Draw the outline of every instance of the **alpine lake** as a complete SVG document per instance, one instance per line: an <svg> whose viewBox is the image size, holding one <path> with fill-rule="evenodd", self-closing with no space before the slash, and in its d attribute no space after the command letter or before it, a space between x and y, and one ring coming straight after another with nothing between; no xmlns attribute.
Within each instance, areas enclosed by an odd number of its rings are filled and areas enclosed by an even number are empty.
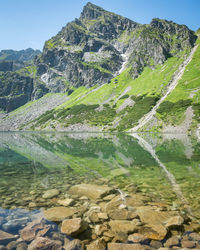
<svg viewBox="0 0 200 250"><path fill-rule="evenodd" d="M185 247L189 245L200 250L200 141L191 136L183 135L147 133L138 134L96 133L32 132L0 132L0 249L90 249L116 249L123 246L128 247L118 249L158 249L162 247Z"/></svg>

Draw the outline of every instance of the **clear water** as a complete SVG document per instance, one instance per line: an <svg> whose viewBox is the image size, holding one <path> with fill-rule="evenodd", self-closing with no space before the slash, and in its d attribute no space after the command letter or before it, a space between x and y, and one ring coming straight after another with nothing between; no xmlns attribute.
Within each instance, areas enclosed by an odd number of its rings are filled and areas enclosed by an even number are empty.
<svg viewBox="0 0 200 250"><path fill-rule="evenodd" d="M29 208L31 202L35 202L37 205L35 209L52 206L51 201L42 199L42 196L45 190L55 188L61 190L61 195L67 192L70 186L80 183L88 183L105 184L115 186L123 192L127 193L134 189L141 193L151 197L151 201L163 201L172 206L179 207L181 211L184 211L192 214L194 220L199 220L200 216L200 142L187 136L177 135L143 134L145 135L103 134L99 133L95 134L89 133L55 133L8 132L4 133L0 133L0 208L4 209Z"/></svg>

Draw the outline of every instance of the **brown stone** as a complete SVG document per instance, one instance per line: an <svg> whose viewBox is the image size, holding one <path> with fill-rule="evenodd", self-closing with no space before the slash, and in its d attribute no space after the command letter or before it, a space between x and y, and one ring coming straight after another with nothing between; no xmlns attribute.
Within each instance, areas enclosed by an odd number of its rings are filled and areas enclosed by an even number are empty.
<svg viewBox="0 0 200 250"><path fill-rule="evenodd" d="M44 229L45 225L45 223L43 219L38 219L34 221L27 224L27 226L20 231L20 235L23 240L26 241L33 241L31 240L35 239L37 232L39 232L39 231Z"/></svg>
<svg viewBox="0 0 200 250"><path fill-rule="evenodd" d="M55 208L51 208L44 211L44 215L47 220L51 221L60 222L65 219L70 217L77 211L73 208L61 207L53 207Z"/></svg>
<svg viewBox="0 0 200 250"><path fill-rule="evenodd" d="M87 224L80 218L75 218L71 219L67 219L62 222L61 228L61 232L66 234L69 235L76 235L82 232L87 229Z"/></svg>
<svg viewBox="0 0 200 250"><path fill-rule="evenodd" d="M136 211L136 212L139 216L141 221L146 224L151 225L156 225L165 224L167 220L168 220L172 217L172 213L163 211L156 211L152 209L152 208L148 206L143 206L145 207L138 207Z"/></svg>
<svg viewBox="0 0 200 250"><path fill-rule="evenodd" d="M125 233L129 234L127 233L132 233L136 231L137 229L137 227L133 221L121 220L113 220L109 222L109 226L110 226L112 231L116 233L120 233L121 232Z"/></svg>
<svg viewBox="0 0 200 250"><path fill-rule="evenodd" d="M160 224L156 225L151 225L151 227L147 227L147 226L140 229L139 232L144 235L148 238L154 240L163 240L165 237L167 233L167 231L164 226L163 226Z"/></svg>
<svg viewBox="0 0 200 250"><path fill-rule="evenodd" d="M195 248L196 244L195 242L191 241L181 241L181 246L184 248Z"/></svg>
<svg viewBox="0 0 200 250"><path fill-rule="evenodd" d="M180 226L183 224L184 220L181 216L176 216L169 218L167 221L166 226L167 228L171 227Z"/></svg>
<svg viewBox="0 0 200 250"><path fill-rule="evenodd" d="M67 206L65 207L70 206L71 206L75 203L73 199L67 198L66 199L60 200L57 201L58 204L63 206Z"/></svg>
<svg viewBox="0 0 200 250"><path fill-rule="evenodd" d="M108 217L107 213L99 213L97 214L99 219L106 220L108 219Z"/></svg>
<svg viewBox="0 0 200 250"><path fill-rule="evenodd" d="M40 250L44 249L55 250L61 250L61 248L56 242L56 241L51 240L47 238L39 237L36 238L36 239L32 241L30 245L28 246L28 250Z"/></svg>
<svg viewBox="0 0 200 250"><path fill-rule="evenodd" d="M135 243L144 243L142 244L148 243L149 239L145 236L141 234L137 233L135 233L128 236L128 241L131 241Z"/></svg>
<svg viewBox="0 0 200 250"><path fill-rule="evenodd" d="M126 198L126 203L128 206L135 207L142 206L150 199L148 198L147 197L140 194L134 194L132 195L131 196Z"/></svg>
<svg viewBox="0 0 200 250"><path fill-rule="evenodd" d="M114 191L113 189L107 186L103 185L84 184L79 184L79 185L72 186L69 191L69 193L73 195L84 196L88 197L90 199L95 200L100 199Z"/></svg>
<svg viewBox="0 0 200 250"><path fill-rule="evenodd" d="M148 246L146 246L138 244L131 244L115 243L108 243L108 250L146 250L151 248Z"/></svg>
<svg viewBox="0 0 200 250"><path fill-rule="evenodd" d="M110 210L108 213L109 217L114 220L122 220L131 219L138 218L138 215L135 213L131 211L129 211L126 209L116 209L114 210Z"/></svg>
<svg viewBox="0 0 200 250"><path fill-rule="evenodd" d="M9 250L13 250L16 249L18 242L14 241L11 241L13 242L9 242L7 245L7 249Z"/></svg>
<svg viewBox="0 0 200 250"><path fill-rule="evenodd" d="M11 241L16 239L17 237L16 236L9 233L5 232L1 230L0 231L0 244L5 244Z"/></svg>
<svg viewBox="0 0 200 250"><path fill-rule="evenodd" d="M162 247L163 246L161 242L160 241L152 240L151 239L150 245L156 249L158 249Z"/></svg>
<svg viewBox="0 0 200 250"><path fill-rule="evenodd" d="M48 199L58 196L60 192L58 192L60 191L56 189L53 189L45 191L42 197L42 198L47 199Z"/></svg>
<svg viewBox="0 0 200 250"><path fill-rule="evenodd" d="M17 246L16 250L27 250L28 249L28 245L24 242L20 242Z"/></svg>
<svg viewBox="0 0 200 250"><path fill-rule="evenodd" d="M67 250L83 250L84 248L83 244L80 240L76 239L74 240L73 240L69 242L68 242L64 245L64 249Z"/></svg>
<svg viewBox="0 0 200 250"><path fill-rule="evenodd" d="M192 233L188 235L190 236L189 237L193 240L200 241L200 234L196 233Z"/></svg>
<svg viewBox="0 0 200 250"><path fill-rule="evenodd" d="M86 250L105 250L106 249L106 245L105 241L104 241L100 239L99 239L97 240L96 240L90 244L86 246Z"/></svg>
<svg viewBox="0 0 200 250"><path fill-rule="evenodd" d="M180 240L178 236L174 236L170 238L169 238L164 245L166 247L168 247L179 246L180 242Z"/></svg>

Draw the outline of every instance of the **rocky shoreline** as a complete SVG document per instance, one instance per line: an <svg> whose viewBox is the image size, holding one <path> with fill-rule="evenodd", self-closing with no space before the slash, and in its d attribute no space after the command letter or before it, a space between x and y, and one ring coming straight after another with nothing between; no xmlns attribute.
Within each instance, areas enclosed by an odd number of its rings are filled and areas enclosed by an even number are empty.
<svg viewBox="0 0 200 250"><path fill-rule="evenodd" d="M30 201L28 206L30 211L21 208L8 210L0 208L0 250L11 250L62 249L77 249L98 250L109 249L107 250L146 249L200 249L200 223L194 221L184 210L176 208L164 202L154 201L149 197L136 190L134 185L130 185L126 187L127 193L122 192L120 189L108 185L86 184L80 184L71 186L64 194L57 189L50 189L43 192L41 199L43 202L43 209L39 201Z"/></svg>

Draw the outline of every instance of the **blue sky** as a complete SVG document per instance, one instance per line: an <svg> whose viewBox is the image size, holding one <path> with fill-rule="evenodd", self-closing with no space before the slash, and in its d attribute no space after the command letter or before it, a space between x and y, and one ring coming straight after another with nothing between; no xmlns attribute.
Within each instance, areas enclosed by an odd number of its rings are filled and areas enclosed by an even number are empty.
<svg viewBox="0 0 200 250"><path fill-rule="evenodd" d="M0 50L5 49L13 49L17 50L31 47L35 49L42 49L45 41L57 34L66 23L79 17L83 7L88 1L86 0L0 0L0 32L1 36L0 43ZM105 9L129 18L140 23L149 23L152 18L156 17L173 21L178 23L187 25L191 30L197 30L200 26L200 0L91 0L91 2L104 8Z"/></svg>

